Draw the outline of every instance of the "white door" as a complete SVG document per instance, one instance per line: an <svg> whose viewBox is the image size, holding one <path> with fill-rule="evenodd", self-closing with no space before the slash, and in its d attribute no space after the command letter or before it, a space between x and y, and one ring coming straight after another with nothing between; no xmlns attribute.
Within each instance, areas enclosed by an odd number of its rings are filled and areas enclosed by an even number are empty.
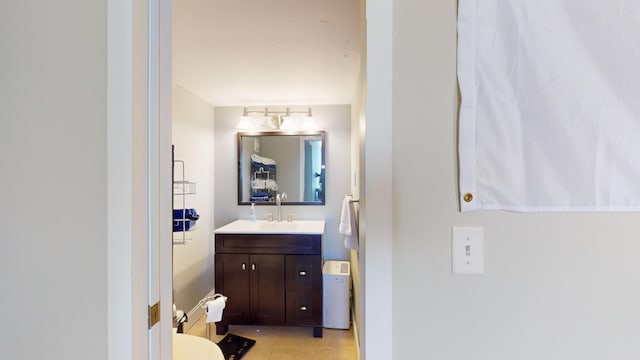
<svg viewBox="0 0 640 360"><path fill-rule="evenodd" d="M149 360L172 359L172 227L171 202L172 198L171 169L171 34L171 0L149 0L149 50L148 137L149 141L148 158L149 214L149 306L160 304L160 321L149 329Z"/></svg>
<svg viewBox="0 0 640 360"><path fill-rule="evenodd" d="M170 64L171 0L108 0L108 184L108 291L109 297L108 334L108 359L172 359L172 298L171 173L171 73ZM159 303L159 322L150 327L149 308Z"/></svg>

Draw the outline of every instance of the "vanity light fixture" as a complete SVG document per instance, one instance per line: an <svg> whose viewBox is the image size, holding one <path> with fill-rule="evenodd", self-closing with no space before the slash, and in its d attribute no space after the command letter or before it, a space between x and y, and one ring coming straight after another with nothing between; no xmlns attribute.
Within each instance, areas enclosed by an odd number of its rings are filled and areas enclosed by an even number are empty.
<svg viewBox="0 0 640 360"><path fill-rule="evenodd" d="M279 129L284 130L295 130L297 126L296 127L295 121L291 115L287 114L285 116L281 118L283 120L280 122L280 126Z"/></svg>
<svg viewBox="0 0 640 360"><path fill-rule="evenodd" d="M301 127L302 130L317 130L318 128L315 122L312 117L311 109L309 108L307 116L305 117Z"/></svg>
<svg viewBox="0 0 640 360"><path fill-rule="evenodd" d="M306 111L292 111L288 108L284 111L270 111L267 107L263 110L249 110L245 107L240 121L237 126L238 129L246 130L261 129L297 130L317 130L317 126L313 120L311 108ZM261 121L261 125L256 123L250 114L264 114L264 121Z"/></svg>
<svg viewBox="0 0 640 360"><path fill-rule="evenodd" d="M245 107L243 115L240 121L237 126L238 129L246 130L250 130L254 128L253 122L252 122L250 116L249 118L247 110Z"/></svg>
<svg viewBox="0 0 640 360"><path fill-rule="evenodd" d="M270 129L274 129L278 127L273 124L273 117L270 113L266 107L264 111L249 111L245 107L240 121L236 127L242 130L253 130ZM261 113L264 116L260 116Z"/></svg>

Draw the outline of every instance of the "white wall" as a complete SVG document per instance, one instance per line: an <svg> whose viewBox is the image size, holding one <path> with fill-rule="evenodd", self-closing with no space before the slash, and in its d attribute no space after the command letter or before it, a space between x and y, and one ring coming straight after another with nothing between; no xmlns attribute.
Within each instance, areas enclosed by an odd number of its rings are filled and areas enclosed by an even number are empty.
<svg viewBox="0 0 640 360"><path fill-rule="evenodd" d="M0 213L2 228L2 249L0 253L0 302L3 312L0 330L0 346L4 359L107 359L107 197L107 10L105 1L88 2L63 0L54 3L38 1L0 2L0 80L0 107L1 111L0 148L1 187L3 191Z"/></svg>
<svg viewBox="0 0 640 360"><path fill-rule="evenodd" d="M165 304L169 292L158 288L158 282L171 281L161 269L149 284L148 214L147 141L164 144L168 120L153 124L163 128L147 138L148 35L149 31L146 3L139 1L126 2L111 0L94 2L63 0L54 4L44 1L0 2L0 23L2 55L0 59L0 106L2 113L0 136L0 165L5 172L0 181L4 192L0 215L3 232L3 248L0 254L0 303L4 312L0 338L3 358L28 359L139 359L158 349L157 342L150 347L147 308L150 290L154 300L158 294ZM170 308L162 306L160 323L151 331L163 339L171 339ZM154 248L154 258L166 256L167 245ZM160 212L166 199L153 198ZM164 159L168 152L154 153L154 159ZM160 346L171 352L170 340ZM154 86L156 96L166 89ZM156 171L162 175L169 167L162 167ZM165 66L164 58L154 65Z"/></svg>
<svg viewBox="0 0 640 360"><path fill-rule="evenodd" d="M395 0L394 4L393 165L393 358L414 358L417 344L422 359L468 360L527 359L564 360L639 359L640 353L637 342L640 331L640 264L637 258L640 253L640 213L549 213L541 214L482 211L459 213L457 207L456 125L459 102L456 80L456 2L409 0ZM468 225L485 227L485 274L476 276L451 275L450 227Z"/></svg>
<svg viewBox="0 0 640 360"><path fill-rule="evenodd" d="M360 249L361 285L363 292L363 311L365 315L361 322L362 334L360 348L363 359L393 359L392 322L395 306L392 300L393 295L392 280L393 271L392 264L393 239L392 230L394 213L393 182L396 176L392 156L392 109L393 81L391 71L393 58L392 47L392 0L372 0L366 2L367 44L365 105L366 113L366 124L361 128L360 171Z"/></svg>
<svg viewBox="0 0 640 360"><path fill-rule="evenodd" d="M178 309L188 312L198 305L198 301L208 294L213 289L214 253L212 238L214 218L213 210L214 196L213 190L214 146L213 124L214 107L180 86L173 88L173 119L172 140L175 147L175 159L184 161L185 179L196 183L196 194L185 196L186 208L195 208L200 216L193 231L185 233L185 237L191 240L190 245L175 245L173 254L174 294L174 301ZM182 165L175 165L175 180L182 180ZM174 209L182 208L182 196L174 196ZM182 241L182 233L173 233L176 241Z"/></svg>
<svg viewBox="0 0 640 360"><path fill-rule="evenodd" d="M327 178L326 201L325 206L283 206L283 214L294 213L296 219L326 219L325 235L323 248L325 259L333 259L346 260L349 256L337 231L342 199L349 192L350 152L350 105L302 105L291 106L291 110L312 108L314 119L320 130L326 130L326 174ZM243 112L243 107L215 107L215 192L216 196L214 218L215 227L219 227L239 218L248 219L250 206L237 206L237 124ZM266 219L269 212L275 215L275 206L255 206L258 219ZM285 107L268 106L270 110L284 110Z"/></svg>

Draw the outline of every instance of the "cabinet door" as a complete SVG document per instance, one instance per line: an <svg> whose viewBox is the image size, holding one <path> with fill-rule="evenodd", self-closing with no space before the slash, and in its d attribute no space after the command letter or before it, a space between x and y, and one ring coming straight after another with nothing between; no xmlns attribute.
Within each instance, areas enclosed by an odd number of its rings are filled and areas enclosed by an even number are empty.
<svg viewBox="0 0 640 360"><path fill-rule="evenodd" d="M250 287L251 317L249 323L265 325L280 324L284 323L285 317L285 272L284 255L251 255L250 260L251 264Z"/></svg>
<svg viewBox="0 0 640 360"><path fill-rule="evenodd" d="M290 325L322 325L322 288L321 257L317 255L286 255L286 322Z"/></svg>
<svg viewBox="0 0 640 360"><path fill-rule="evenodd" d="M222 324L241 324L246 322L249 318L250 309L249 294L249 279L250 271L249 256L245 254L215 254L215 291L228 297L227 303L223 313Z"/></svg>

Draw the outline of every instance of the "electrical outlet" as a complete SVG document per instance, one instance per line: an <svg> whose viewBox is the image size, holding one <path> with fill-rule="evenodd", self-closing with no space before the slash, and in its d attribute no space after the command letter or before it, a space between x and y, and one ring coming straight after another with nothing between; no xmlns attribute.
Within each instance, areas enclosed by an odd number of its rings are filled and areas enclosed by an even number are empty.
<svg viewBox="0 0 640 360"><path fill-rule="evenodd" d="M452 272L455 274L480 274L484 272L484 229L481 227L452 227Z"/></svg>

